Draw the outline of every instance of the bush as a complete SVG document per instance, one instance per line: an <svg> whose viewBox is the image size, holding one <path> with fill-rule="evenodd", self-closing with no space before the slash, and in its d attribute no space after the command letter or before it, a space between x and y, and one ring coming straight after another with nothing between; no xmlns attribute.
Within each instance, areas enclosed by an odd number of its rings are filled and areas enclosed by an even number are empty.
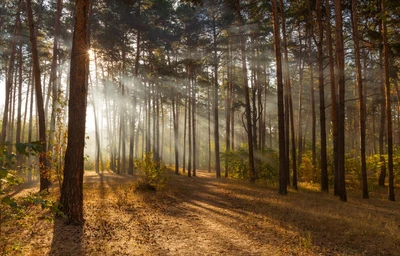
<svg viewBox="0 0 400 256"><path fill-rule="evenodd" d="M312 158L312 151L307 151L302 154L302 159L301 164L298 169L298 173L300 181L315 183L320 182L320 174L321 173L316 170L316 166L313 165ZM318 162L318 159L316 159L316 162Z"/></svg>
<svg viewBox="0 0 400 256"><path fill-rule="evenodd" d="M152 152L147 152L142 160L137 159L135 162L137 168L143 171L145 175L137 184L136 187L138 189L150 190L154 190L161 189L165 185L166 181L166 177L163 175L166 169L165 165L161 164L160 162L154 161Z"/></svg>
<svg viewBox="0 0 400 256"><path fill-rule="evenodd" d="M241 146L238 150L234 151L226 151L221 154L221 160L225 162L225 168L227 165L229 172L229 176L233 178L245 179L249 179L248 166L248 154L247 147ZM277 153L271 149L267 149L255 155L255 164L258 171L258 178L273 183L271 184L276 184L278 175L278 171L279 165Z"/></svg>

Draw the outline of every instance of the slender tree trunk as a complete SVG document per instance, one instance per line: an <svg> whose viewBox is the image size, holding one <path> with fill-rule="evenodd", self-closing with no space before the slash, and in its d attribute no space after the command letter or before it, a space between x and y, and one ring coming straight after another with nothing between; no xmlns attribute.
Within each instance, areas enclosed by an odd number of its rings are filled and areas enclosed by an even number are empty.
<svg viewBox="0 0 400 256"><path fill-rule="evenodd" d="M290 184L290 160L289 162L290 156L290 131L289 127L290 121L290 92L289 94L290 88L289 66L288 59L287 43L286 34L286 28L284 12L284 4L282 0L280 2L280 12L282 31L282 38L283 40L282 45L284 58L283 60L282 67L284 87L284 102L285 108L284 106L285 124L285 152L287 161L285 163L286 176L288 184Z"/></svg>
<svg viewBox="0 0 400 256"><path fill-rule="evenodd" d="M192 91L192 126L193 132L192 134L193 144L192 148L193 152L193 158L192 156L193 162L193 169L192 173L195 178L196 176L197 161L197 157L196 132L196 86L194 81L192 81L193 86ZM193 78L190 79L193 80Z"/></svg>
<svg viewBox="0 0 400 256"><path fill-rule="evenodd" d="M379 67L380 89L380 110L379 145L379 152L381 164L381 167L379 179L379 186L384 187L385 183L386 173L387 173L385 159L384 155L385 153L385 142L386 114L385 92L384 69L384 65L383 61L384 55L383 50L384 52L383 45L383 37L380 42L379 53ZM383 35L382 30L383 28L382 19L379 18L379 35ZM383 10L381 5L383 0L380 0L377 7L379 16Z"/></svg>
<svg viewBox="0 0 400 256"><path fill-rule="evenodd" d="M302 139L303 135L303 125L302 118L303 88L303 82L304 66L305 60L303 59L302 46L302 41L300 41L300 48L299 69L299 83L298 104L298 125L297 123L298 129L298 143L297 141L298 149L298 165L300 166L302 162L303 147L303 143ZM295 182L293 180L293 186L295 186ZM297 183L296 186L297 188Z"/></svg>
<svg viewBox="0 0 400 256"><path fill-rule="evenodd" d="M277 0L272 0L273 25L274 29L274 44L276 64L277 79L278 113L278 121L279 143L279 193L284 195L287 194L287 184L286 169L285 162L289 160L286 159L285 148L285 135L284 110L283 93L282 70L282 58L280 46L280 27L278 19L278 15Z"/></svg>
<svg viewBox="0 0 400 256"><path fill-rule="evenodd" d="M11 51L9 60L8 65L8 69L6 78L4 112L2 122L2 131L0 141L0 143L4 143L7 139L7 135L8 117L9 113L10 97L13 80L15 59L16 49L16 43L18 28L21 21L20 20L20 16L21 0L19 0L18 4L18 8L16 14L16 18L14 26L14 32L11 44Z"/></svg>
<svg viewBox="0 0 400 256"><path fill-rule="evenodd" d="M25 127L26 129L26 121L28 113L28 105L31 99L30 96L32 89L33 91L31 84L31 79L32 69L30 68L28 75L27 89L26 93L25 106L24 115L24 119L22 127L22 142L24 142L26 141L25 137L26 139Z"/></svg>
<svg viewBox="0 0 400 256"><path fill-rule="evenodd" d="M329 0L325 0L325 7L327 20L326 25L326 34L328 50L329 60L329 75L330 79L331 101L331 112L332 134L333 143L334 173L334 194L339 196L338 187L338 167L337 158L338 154L337 141L337 92L336 88L335 79L333 51L332 41L331 22L330 24L331 18L331 14L330 9L331 11Z"/></svg>
<svg viewBox="0 0 400 256"><path fill-rule="evenodd" d="M357 0L352 0L352 23L353 31L354 49L355 55L356 75L356 79L358 91L359 101L360 128L361 154L361 167L363 190L363 198L369 198L368 191L367 173L366 164L366 132L365 109L364 92L362 76L362 70L360 58L359 40L358 25L357 4Z"/></svg>
<svg viewBox="0 0 400 256"><path fill-rule="evenodd" d="M314 78L314 72L313 61L311 55L309 57L310 76L310 80L311 100L312 108L311 112L312 120L312 139L311 143L312 151L312 162L313 174L316 170L316 120L315 99ZM309 46L310 52L312 54L312 50L311 39L309 39Z"/></svg>
<svg viewBox="0 0 400 256"><path fill-rule="evenodd" d="M175 97L173 97L172 102L173 121L174 131L174 139L175 157L175 174L179 175L179 153L178 140L179 142L178 133L178 122L177 107L175 101Z"/></svg>
<svg viewBox="0 0 400 256"><path fill-rule="evenodd" d="M31 47L32 49L32 56L34 75L34 80L36 95L37 110L39 119L39 138L41 145L41 151L39 156L40 178L40 191L48 190L50 184L49 177L49 172L48 163L46 155L46 133L45 118L43 101L40 72L39 59L37 47L37 41L33 19L33 15L32 11L31 0L27 0L27 13L29 26Z"/></svg>
<svg viewBox="0 0 400 256"><path fill-rule="evenodd" d="M30 107L29 120L28 137L28 141L29 143L32 142L32 134L33 124L33 120L34 94L35 86L34 88L34 83L32 80L32 87L30 95ZM27 176L28 182L30 182L32 181L32 171L30 167L28 170L28 178ZM33 70L31 67L30 72L30 76L33 77ZM31 156L29 156L28 161L29 165L31 162Z"/></svg>
<svg viewBox="0 0 400 256"><path fill-rule="evenodd" d="M211 172L211 156L212 158L211 149L211 111L210 96L211 98L210 91L211 87L208 87L207 90L207 109L208 127L208 172Z"/></svg>
<svg viewBox="0 0 400 256"><path fill-rule="evenodd" d="M22 46L21 39L19 43L18 60L18 74L19 72L18 79L18 101L17 118L16 137L15 143L18 144L21 142L21 131L22 119L21 121L22 116L21 111L22 113L22 89L23 83L22 72L23 72L22 68L23 64L22 53ZM18 158L19 160L19 155Z"/></svg>
<svg viewBox="0 0 400 256"><path fill-rule="evenodd" d="M344 56L343 34L342 9L342 5L341 0L334 0L335 6L335 23L336 45L337 73L337 78L339 89L338 119L338 159L337 157L338 165L338 190L341 201L347 201L346 187L345 180L345 79Z"/></svg>
<svg viewBox="0 0 400 256"><path fill-rule="evenodd" d="M231 107L230 102L231 104L230 97L231 79L232 79L231 75L230 54L230 46L228 46L227 57L227 85L226 89L225 108L226 119L225 123L226 139L225 137L226 152L230 152L230 124L231 120L230 119L231 111ZM229 169L229 162L227 158L225 158L225 177L228 177Z"/></svg>
<svg viewBox="0 0 400 256"><path fill-rule="evenodd" d="M213 54L214 52L213 61L214 74L213 79L213 103L214 125L214 135L215 151L214 149L215 157L215 161L216 177L219 178L221 177L220 160L220 153L219 130L219 120L218 105L219 97L218 93L219 89L218 78L218 70L219 62L217 48L217 43L216 22L215 17L214 15L212 19L213 25Z"/></svg>
<svg viewBox="0 0 400 256"><path fill-rule="evenodd" d="M321 2L324 0L316 0L316 8L318 27L318 34L319 42L317 43L318 55L318 76L319 86L320 108L320 133L321 155L321 191L328 193L329 189L328 177L327 164L326 139L325 101L324 82L324 65L323 58L324 60L323 49L323 29L321 9Z"/></svg>
<svg viewBox="0 0 400 256"><path fill-rule="evenodd" d="M55 127L58 103L58 88L57 67L58 43L60 34L62 7L62 0L57 0L56 10L55 25L54 31L53 52L51 66L49 84L49 88L51 85L52 99L51 117L50 122L50 131L48 145L48 150L53 151L54 136L55 132ZM53 155L55 158L54 154Z"/></svg>
<svg viewBox="0 0 400 256"><path fill-rule="evenodd" d="M241 57L242 71L242 75L245 97L245 108L246 124L248 148L249 153L248 164L248 170L250 182L255 182L256 178L254 158L254 150L253 137L252 126L251 113L250 98L247 71L246 47L245 48L246 40L245 35L243 29L244 23L243 18L241 12L241 5L239 1L240 0L236 0L236 11L239 18L239 25L240 47Z"/></svg>
<svg viewBox="0 0 400 256"><path fill-rule="evenodd" d="M388 196L390 201L395 201L394 186L393 153L393 136L392 123L391 100L390 98L391 94L390 88L389 61L389 50L387 34L388 34L387 29L387 24L386 18L382 18L382 30L384 57L384 74L385 80L384 78L386 97L386 105L387 127L387 131L388 153L388 170L389 178ZM386 11L385 4L386 0L381 0L382 11ZM385 16L387 15L385 12Z"/></svg>

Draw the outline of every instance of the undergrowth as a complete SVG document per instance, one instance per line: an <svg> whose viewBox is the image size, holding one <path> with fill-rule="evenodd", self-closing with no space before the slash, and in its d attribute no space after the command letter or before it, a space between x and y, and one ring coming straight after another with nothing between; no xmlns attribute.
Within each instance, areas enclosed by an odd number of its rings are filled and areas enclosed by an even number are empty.
<svg viewBox="0 0 400 256"><path fill-rule="evenodd" d="M165 165L159 162L154 160L152 152L147 152L143 158L143 160L138 159L135 161L136 167L144 172L144 177L139 180L135 186L136 189L141 190L149 190L154 191L162 189L165 185L167 178L163 175L166 169Z"/></svg>

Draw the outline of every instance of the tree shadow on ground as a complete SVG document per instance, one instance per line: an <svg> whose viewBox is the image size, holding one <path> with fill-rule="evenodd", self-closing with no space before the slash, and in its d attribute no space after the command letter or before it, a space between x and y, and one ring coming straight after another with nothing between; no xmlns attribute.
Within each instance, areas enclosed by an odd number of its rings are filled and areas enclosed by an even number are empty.
<svg viewBox="0 0 400 256"><path fill-rule="evenodd" d="M57 218L54 224L53 234L53 238L49 255L56 256L68 256L85 255L85 252L83 246L84 231L83 226L65 225L65 219Z"/></svg>
<svg viewBox="0 0 400 256"><path fill-rule="evenodd" d="M196 216L191 213L195 212L214 218L214 222L228 230L239 233L249 240L269 241L272 235L282 241L282 246L297 246L315 253L356 255L360 254L371 255L392 255L400 246L400 236L392 236L397 228L391 224L396 223L395 208L399 207L388 202L389 206L385 209L378 209L384 205L378 200L371 199L367 201L351 197L347 203L340 202L332 195L303 191L293 192L286 196L280 196L273 188L259 188L253 185L239 182L215 178L198 172L200 178L188 178L184 176L174 176L174 192L170 194L171 200L163 197L146 200L149 207L167 202L163 215L181 218L185 218L190 213L194 223L201 225L202 221L196 222ZM380 227L376 222L381 222L387 226ZM211 230L210 232L218 232L218 230ZM288 241L289 244L285 245L284 241ZM377 233L385 231L378 236ZM368 212L362 213L368 208ZM376 208L374 212L371 208Z"/></svg>

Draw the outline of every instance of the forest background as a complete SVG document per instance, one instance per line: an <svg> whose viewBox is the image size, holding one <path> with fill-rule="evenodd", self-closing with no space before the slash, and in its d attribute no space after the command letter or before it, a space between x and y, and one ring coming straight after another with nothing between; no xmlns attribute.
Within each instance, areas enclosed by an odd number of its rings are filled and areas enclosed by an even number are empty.
<svg viewBox="0 0 400 256"><path fill-rule="evenodd" d="M399 180L400 143L399 36L399 4L394 1L254 1L174 1L170 0L102 1L90 1L87 33L90 44L82 45L89 61L79 68L87 70L88 108L87 136L86 153L93 152L86 161L86 168L100 172L110 170L118 174L133 174L140 163L150 156L154 162L172 165L175 172L195 176L198 168L215 172L216 177L228 177L261 181L278 186L279 193L286 194L289 185L296 189L299 181L317 183L323 193L332 190L343 201L347 201L346 188L362 189L362 197L367 198L375 186L388 186L388 199L395 201L394 189ZM35 176L40 176L40 190L47 190L51 181L62 183L67 142L67 110L70 93L70 65L75 6L72 1L9 1L0 5L1 51L0 69L3 87L1 132L3 176L9 178L11 174L31 180ZM13 173L6 164L10 156L22 167ZM36 151L39 157L26 157Z"/></svg>

